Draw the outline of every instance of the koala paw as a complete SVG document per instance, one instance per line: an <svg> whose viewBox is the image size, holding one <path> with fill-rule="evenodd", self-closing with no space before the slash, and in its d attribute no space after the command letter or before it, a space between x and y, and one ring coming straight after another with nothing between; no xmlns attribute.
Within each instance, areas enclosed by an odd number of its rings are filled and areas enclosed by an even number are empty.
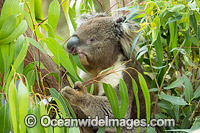
<svg viewBox="0 0 200 133"><path fill-rule="evenodd" d="M86 87L79 81L77 81L74 86L74 89L78 91L84 92L88 92L86 90Z"/></svg>
<svg viewBox="0 0 200 133"><path fill-rule="evenodd" d="M74 89L69 86L66 87L61 90L61 94L72 104L76 105L80 105L81 103L85 104L84 103L87 98L87 94L88 94L86 90L86 87L79 81L78 80L75 84Z"/></svg>

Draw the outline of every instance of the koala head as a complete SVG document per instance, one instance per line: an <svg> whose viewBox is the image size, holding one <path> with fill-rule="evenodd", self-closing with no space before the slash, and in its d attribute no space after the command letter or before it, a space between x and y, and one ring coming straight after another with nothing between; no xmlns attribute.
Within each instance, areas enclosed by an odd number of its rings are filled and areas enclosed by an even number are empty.
<svg viewBox="0 0 200 133"><path fill-rule="evenodd" d="M137 32L140 28L137 24L132 21L129 21L125 22L125 17L120 17L116 18L107 16L104 14L97 14L93 15L83 15L79 18L77 20L78 24L78 28L72 36L68 41L67 44L67 50L73 54L79 54L79 57L82 64L86 69L87 71L92 72L99 72L107 68L112 66L118 59L119 54L124 56L126 60L130 59L131 49L134 38L136 37L138 33Z"/></svg>

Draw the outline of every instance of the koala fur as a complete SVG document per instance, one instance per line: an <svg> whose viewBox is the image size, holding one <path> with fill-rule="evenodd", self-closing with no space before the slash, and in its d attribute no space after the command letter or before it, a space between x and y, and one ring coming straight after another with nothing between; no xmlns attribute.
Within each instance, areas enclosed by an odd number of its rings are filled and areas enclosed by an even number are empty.
<svg viewBox="0 0 200 133"><path fill-rule="evenodd" d="M111 67L113 67L106 71L111 71L116 68L115 72L108 75L100 79L96 79L100 82L95 82L94 95L89 94L86 90L86 87L80 82L76 82L74 89L68 86L61 90L62 95L76 108L77 117L81 117L83 118L89 116L94 119L96 115L100 118L105 118L106 115L110 118L114 118L109 102L105 94L103 89L102 82L108 83L112 85L115 90L119 100L120 105L119 80L120 78L124 80L128 88L129 104L128 110L126 114L125 118L130 118L137 119L137 109L132 86L132 82L129 74L134 78L138 86L138 95L140 103L140 119L146 119L146 113L145 102L143 94L139 84L138 75L136 71L128 68L133 67L134 58L134 52L132 57L130 57L131 53L132 44L134 39L137 35L140 28L137 24L132 21L125 22L125 17L118 17L116 18L107 16L104 14L96 14L94 15L83 15L77 19L78 28L69 40L67 45L68 51L74 54L79 54L80 61L88 73L81 71L80 76L85 82L99 75L102 71ZM134 68L138 71L143 74L141 67L138 61L135 62ZM94 132L98 130L98 127L92 127L87 130L83 129L83 132ZM137 132L137 129L128 130L121 128L122 132ZM106 132L116 132L116 128L108 129L106 127ZM145 132L145 128L141 128L140 132ZM125 61L130 61L129 62L124 65L122 65ZM132 59L133 61L128 60Z"/></svg>

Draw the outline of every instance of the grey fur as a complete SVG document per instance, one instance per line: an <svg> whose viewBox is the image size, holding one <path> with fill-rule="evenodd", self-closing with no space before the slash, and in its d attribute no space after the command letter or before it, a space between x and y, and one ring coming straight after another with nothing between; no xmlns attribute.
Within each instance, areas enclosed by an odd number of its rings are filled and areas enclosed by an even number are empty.
<svg viewBox="0 0 200 133"><path fill-rule="evenodd" d="M73 36L78 37L79 41L74 47L73 52L76 53L82 54L81 62L86 69L89 73L84 75L83 80L88 80L95 77L104 70L117 64L120 64L124 61L128 61L130 58L132 44L134 39L137 35L137 32L133 32L139 30L139 26L135 23L131 21L125 22L125 17L120 17L116 18L105 16L105 14L97 14L92 16L88 15L84 15L77 19L78 25L80 26L74 34ZM83 118L89 116L93 118L96 116L103 118L106 116L109 116L109 118L113 118L112 111L108 100L104 93L99 93L101 92L99 83L95 83L95 88L94 95L89 94L84 86L81 82L76 82L74 89L68 86L61 90L62 95L66 97L73 106L77 114L77 116ZM122 72L117 76L121 76L127 85L129 97L129 107L125 118L130 118L137 119L137 114L136 103L134 97L131 79L126 72ZM131 69L127 69L127 72L135 79L139 89L138 91L138 95L140 102L141 118L146 118L145 103L142 91L140 87L139 82L137 75L137 72ZM119 100L119 104L121 104L120 96L118 86L118 84L113 86L117 94ZM136 65L133 67L143 74L140 64L136 60ZM98 128L94 127L92 128L82 129L83 132L92 132ZM134 127L132 130L127 130L124 128L122 128L122 132L138 132ZM124 67L125 69L133 66L132 62L128 62ZM109 130L107 127L106 129L107 132L116 132L116 129ZM141 128L142 133L146 128ZM114 74L112 78L118 78ZM114 79L108 79L108 82ZM134 55L132 58L134 61Z"/></svg>

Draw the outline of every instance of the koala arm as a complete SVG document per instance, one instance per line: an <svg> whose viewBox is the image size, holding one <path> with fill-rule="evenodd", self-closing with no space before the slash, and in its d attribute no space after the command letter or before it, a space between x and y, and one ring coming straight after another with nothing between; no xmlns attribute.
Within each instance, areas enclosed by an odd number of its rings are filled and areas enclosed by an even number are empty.
<svg viewBox="0 0 200 133"><path fill-rule="evenodd" d="M86 116L91 116L89 117L94 118L97 116L100 118L105 118L105 116L108 116L110 118L114 118L110 104L106 96L97 96L91 95L91 94L87 92L86 87L79 81L75 83L75 85L74 89L68 86L64 88L61 90L61 94L72 104L76 106L79 106L83 112L84 112Z"/></svg>

